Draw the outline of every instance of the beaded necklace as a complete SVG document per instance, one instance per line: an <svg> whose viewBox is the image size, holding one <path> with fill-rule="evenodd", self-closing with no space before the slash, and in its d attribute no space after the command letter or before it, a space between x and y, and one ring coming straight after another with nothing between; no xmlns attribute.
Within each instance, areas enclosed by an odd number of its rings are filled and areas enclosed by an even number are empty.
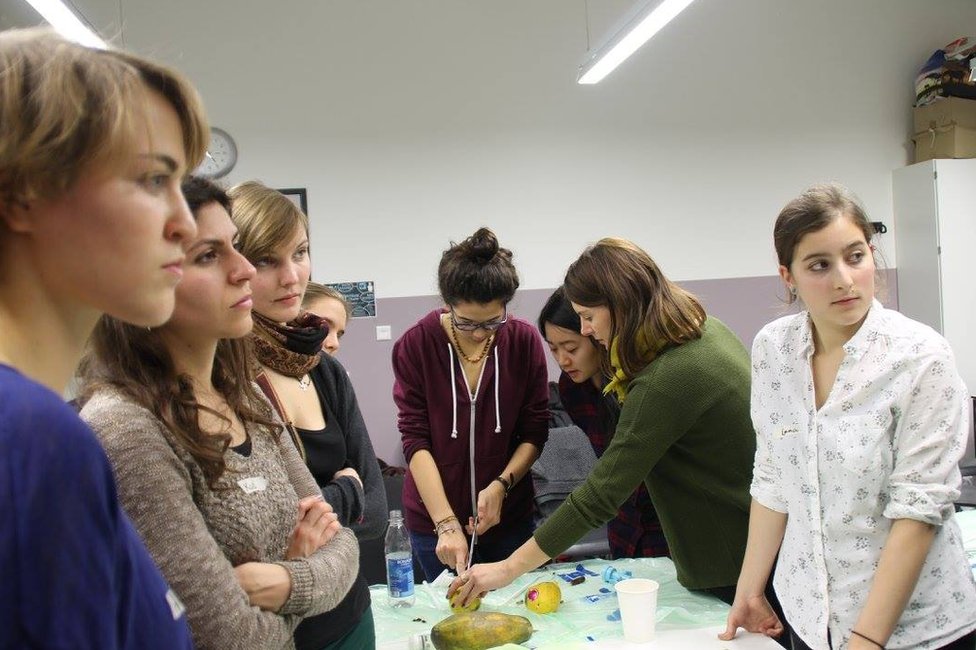
<svg viewBox="0 0 976 650"><path fill-rule="evenodd" d="M465 361L474 364L481 362L487 355L494 338L494 333L491 334L486 340L480 352L475 358L471 358L466 355L461 346L457 336L457 331L452 321L450 327L451 336L454 344L459 353Z"/></svg>

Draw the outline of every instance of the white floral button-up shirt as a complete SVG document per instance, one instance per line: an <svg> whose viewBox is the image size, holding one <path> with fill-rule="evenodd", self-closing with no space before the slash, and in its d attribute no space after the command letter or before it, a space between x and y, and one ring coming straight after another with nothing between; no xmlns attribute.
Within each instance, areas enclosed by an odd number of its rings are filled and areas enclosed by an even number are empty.
<svg viewBox="0 0 976 650"><path fill-rule="evenodd" d="M953 506L961 480L958 468L969 432L970 396L957 372L949 344L934 331L874 302L860 330L849 340L834 384L822 408L816 409L811 364L814 346L807 312L782 318L764 327L754 342L751 411L758 438L751 494L760 504L789 516L773 584L791 626L812 649L826 649L828 627L834 649L846 648L852 629L864 605L893 520L910 517L939 527L915 589L886 648L938 648L976 628L976 586L965 556Z"/></svg>

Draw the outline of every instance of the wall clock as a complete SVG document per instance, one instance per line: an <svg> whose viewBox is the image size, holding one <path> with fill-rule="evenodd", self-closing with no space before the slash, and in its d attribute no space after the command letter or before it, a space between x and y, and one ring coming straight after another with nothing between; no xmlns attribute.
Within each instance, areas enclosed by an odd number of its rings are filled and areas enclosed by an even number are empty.
<svg viewBox="0 0 976 650"><path fill-rule="evenodd" d="M232 137L225 130L215 127L211 127L210 141L205 158L194 173L201 176L214 179L226 176L234 167L237 161L237 147Z"/></svg>

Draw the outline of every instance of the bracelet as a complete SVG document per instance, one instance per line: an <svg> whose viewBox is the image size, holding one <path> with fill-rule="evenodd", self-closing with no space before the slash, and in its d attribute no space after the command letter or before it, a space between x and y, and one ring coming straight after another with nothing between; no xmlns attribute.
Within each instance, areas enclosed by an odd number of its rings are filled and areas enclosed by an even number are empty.
<svg viewBox="0 0 976 650"><path fill-rule="evenodd" d="M873 639L857 631L852 629L851 633L875 645L882 650L886 650L884 646Z"/></svg>
<svg viewBox="0 0 976 650"><path fill-rule="evenodd" d="M445 528L438 528L435 532L438 537L445 534L456 532L460 532L459 528L455 526L450 526Z"/></svg>
<svg viewBox="0 0 976 650"><path fill-rule="evenodd" d="M508 479L502 476L495 477L492 482L497 481L503 485L504 491L505 496L507 496L512 486L513 482L513 474L508 475L512 478Z"/></svg>
<svg viewBox="0 0 976 650"><path fill-rule="evenodd" d="M440 535L444 532L457 529L457 527L449 525L453 522L457 522L456 515L452 515L436 522L434 531L436 535Z"/></svg>

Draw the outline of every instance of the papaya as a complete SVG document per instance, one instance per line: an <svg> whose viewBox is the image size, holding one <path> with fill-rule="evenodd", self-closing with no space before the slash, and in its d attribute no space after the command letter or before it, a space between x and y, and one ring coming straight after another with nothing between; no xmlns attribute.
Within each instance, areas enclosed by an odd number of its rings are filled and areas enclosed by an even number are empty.
<svg viewBox="0 0 976 650"><path fill-rule="evenodd" d="M530 639L533 630L530 621L524 617L495 612L463 612L454 614L438 623L432 628L430 638L436 650L485 650L510 643L520 643Z"/></svg>

